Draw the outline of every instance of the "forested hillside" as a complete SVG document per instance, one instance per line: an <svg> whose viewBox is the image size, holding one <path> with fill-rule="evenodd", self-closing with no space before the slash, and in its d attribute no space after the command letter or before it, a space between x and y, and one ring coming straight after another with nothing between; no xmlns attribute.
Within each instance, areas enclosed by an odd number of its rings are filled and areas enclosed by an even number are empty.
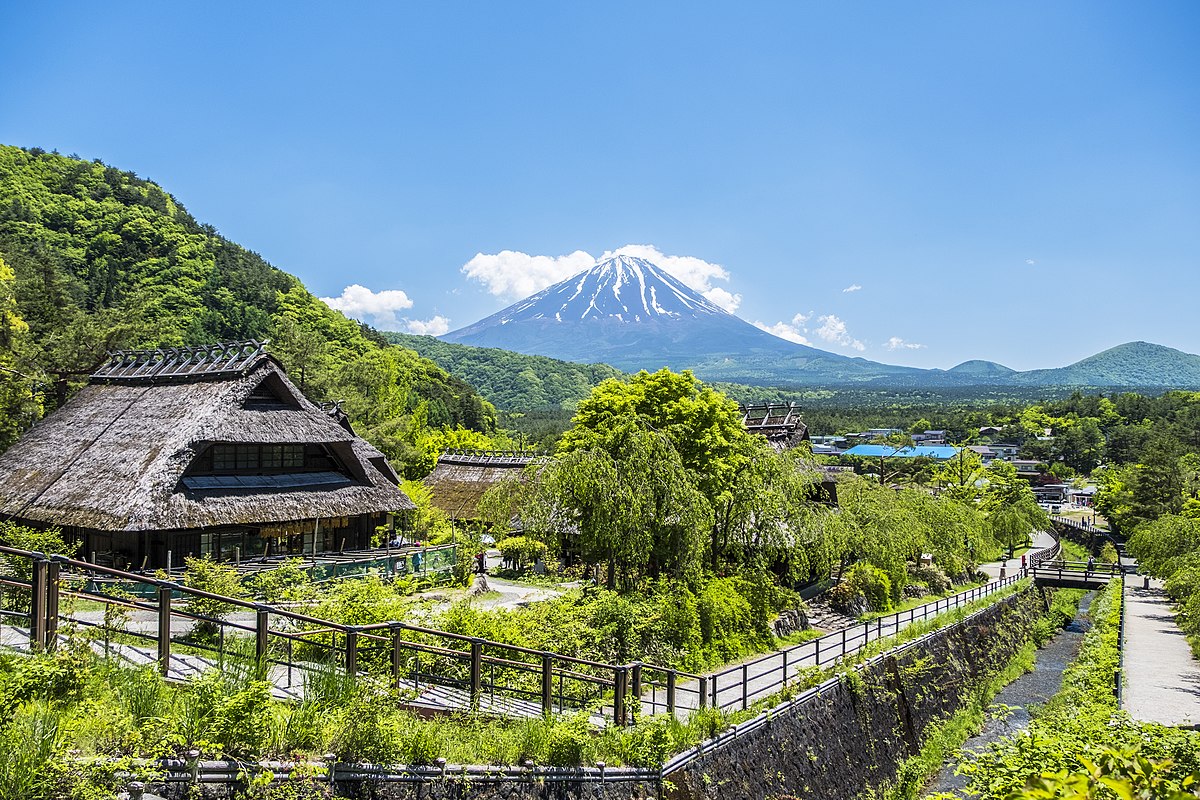
<svg viewBox="0 0 1200 800"><path fill-rule="evenodd" d="M109 348L167 346L249 338L271 338L273 350L308 396L316 401L341 401L359 432L379 446L410 476L431 469L437 449L445 444L486 444L496 428L495 410L468 385L412 351L388 345L377 333L328 308L304 288L300 281L194 219L170 194L154 183L117 168L34 149L0 146L0 449L7 447L26 426L60 403L85 380Z"/></svg>
<svg viewBox="0 0 1200 800"><path fill-rule="evenodd" d="M478 347L441 341L435 337L389 332L383 335L390 341L413 350L452 373L465 379L499 409L514 411L528 411L554 408L571 409L604 379L622 376L621 371L606 364L580 364L539 356L525 355L502 349Z"/></svg>

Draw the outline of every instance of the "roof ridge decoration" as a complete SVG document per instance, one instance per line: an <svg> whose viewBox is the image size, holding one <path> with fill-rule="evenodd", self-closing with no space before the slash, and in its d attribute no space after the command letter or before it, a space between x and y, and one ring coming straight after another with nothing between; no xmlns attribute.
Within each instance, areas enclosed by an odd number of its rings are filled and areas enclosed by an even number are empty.
<svg viewBox="0 0 1200 800"><path fill-rule="evenodd" d="M447 464L507 466L524 466L539 460L549 458L549 453L542 451L480 450L458 449L449 449L439 456L438 462Z"/></svg>
<svg viewBox="0 0 1200 800"><path fill-rule="evenodd" d="M264 358L271 358L265 349L270 340L252 340L183 347L108 351L106 362L91 375L92 382L117 383L149 383L166 380L222 378L243 375Z"/></svg>

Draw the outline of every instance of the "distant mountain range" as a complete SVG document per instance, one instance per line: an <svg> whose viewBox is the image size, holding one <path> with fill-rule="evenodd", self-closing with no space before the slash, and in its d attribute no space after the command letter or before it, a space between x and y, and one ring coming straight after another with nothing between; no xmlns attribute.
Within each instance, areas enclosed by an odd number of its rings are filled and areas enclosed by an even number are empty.
<svg viewBox="0 0 1200 800"><path fill-rule="evenodd" d="M1200 388L1200 357L1166 347L1142 342L1127 343L1061 368L1019 372L994 362L971 360L947 370L904 367L839 355L778 338L720 308L648 260L621 255L609 259L464 328L441 336L444 341L585 363L605 362L623 370L690 369L703 379L767 386L889 386L913 388L983 385L1004 386L1175 387Z"/></svg>

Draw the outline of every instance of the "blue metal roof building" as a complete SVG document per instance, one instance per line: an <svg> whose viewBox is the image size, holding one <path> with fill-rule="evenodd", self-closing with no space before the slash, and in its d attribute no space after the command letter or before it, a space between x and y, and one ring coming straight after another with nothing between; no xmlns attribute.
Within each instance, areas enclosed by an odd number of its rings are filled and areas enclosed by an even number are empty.
<svg viewBox="0 0 1200 800"><path fill-rule="evenodd" d="M871 458L912 458L925 457L937 460L949 460L958 454L959 448L951 446L919 446L907 447L898 449L890 445L872 444L860 444L846 451L841 455Z"/></svg>

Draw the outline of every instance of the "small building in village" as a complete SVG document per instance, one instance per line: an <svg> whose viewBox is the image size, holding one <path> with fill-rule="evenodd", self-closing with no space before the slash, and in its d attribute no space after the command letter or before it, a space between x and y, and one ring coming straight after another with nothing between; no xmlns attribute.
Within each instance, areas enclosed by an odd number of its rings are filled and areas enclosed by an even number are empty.
<svg viewBox="0 0 1200 800"><path fill-rule="evenodd" d="M393 515L414 508L383 454L353 433L345 419L306 400L259 341L184 348L115 352L67 404L47 416L0 456L0 519L33 526L60 528L68 539L81 544L81 555L118 567L153 568L181 563L188 555L209 555L220 560L265 554L303 554L370 547L376 528L394 522Z"/></svg>
<svg viewBox="0 0 1200 800"><path fill-rule="evenodd" d="M807 425L801 420L798 407L794 403L788 404L771 404L741 405L739 409L744 427L750 432L763 435L776 450L785 450L810 439Z"/></svg>
<svg viewBox="0 0 1200 800"><path fill-rule="evenodd" d="M440 455L436 467L422 482L430 489L432 504L441 510L457 525L468 525L478 523L480 519L477 509L480 500L488 489L506 479L519 477L528 465L548 457L544 453L521 451L463 451L451 450Z"/></svg>

